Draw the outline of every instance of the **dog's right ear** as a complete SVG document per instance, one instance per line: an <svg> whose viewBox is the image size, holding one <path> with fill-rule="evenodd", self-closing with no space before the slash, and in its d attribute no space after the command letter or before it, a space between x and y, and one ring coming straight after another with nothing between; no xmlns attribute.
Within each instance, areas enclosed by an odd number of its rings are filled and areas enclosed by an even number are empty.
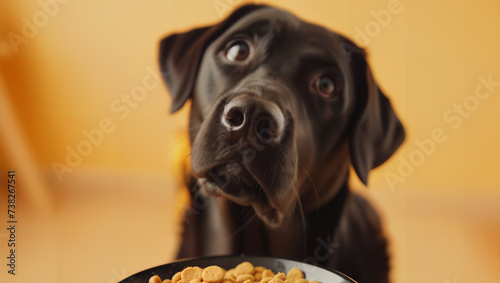
<svg viewBox="0 0 500 283"><path fill-rule="evenodd" d="M235 22L244 16L258 9L266 7L265 5L246 5L239 8L223 21L216 25L199 28L183 33L178 33L168 36L161 40L159 51L159 61L161 73L164 81L172 97L172 102L170 112L173 113L179 110L192 95L194 85L202 57L206 47L226 30Z"/></svg>

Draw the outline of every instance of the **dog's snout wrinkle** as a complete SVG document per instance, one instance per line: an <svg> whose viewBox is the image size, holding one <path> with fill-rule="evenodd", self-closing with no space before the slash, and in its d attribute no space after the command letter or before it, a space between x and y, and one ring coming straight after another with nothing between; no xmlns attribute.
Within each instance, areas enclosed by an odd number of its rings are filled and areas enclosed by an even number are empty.
<svg viewBox="0 0 500 283"><path fill-rule="evenodd" d="M285 118L281 109L272 101L244 94L232 98L225 106L221 119L222 123L227 129L228 133L227 138L234 141L240 140L240 141L253 138L257 138L264 143L279 142L285 127Z"/></svg>

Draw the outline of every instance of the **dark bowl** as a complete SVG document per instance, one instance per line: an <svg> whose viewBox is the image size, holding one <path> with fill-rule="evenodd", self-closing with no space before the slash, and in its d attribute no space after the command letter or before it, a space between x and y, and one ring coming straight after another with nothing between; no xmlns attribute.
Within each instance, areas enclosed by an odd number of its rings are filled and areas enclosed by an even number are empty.
<svg viewBox="0 0 500 283"><path fill-rule="evenodd" d="M244 261L249 261L255 266L262 266L270 269L275 273L280 272L287 273L291 268L296 267L303 271L307 280L311 281L315 280L324 283L356 283L356 282L340 272L323 268L305 263L291 260L269 257L245 256L216 256L190 259L178 261L144 270L121 281L120 283L148 283L150 278L154 275L158 275L162 280L171 278L176 273L189 266L198 266L202 268L213 265L219 266L227 270L234 267Z"/></svg>

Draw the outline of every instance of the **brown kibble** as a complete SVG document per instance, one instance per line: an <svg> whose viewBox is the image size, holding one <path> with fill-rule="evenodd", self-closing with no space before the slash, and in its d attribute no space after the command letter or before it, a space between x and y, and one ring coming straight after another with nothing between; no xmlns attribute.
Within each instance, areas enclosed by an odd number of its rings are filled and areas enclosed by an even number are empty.
<svg viewBox="0 0 500 283"><path fill-rule="evenodd" d="M270 283L284 283L284 279L283 281L282 279L278 277L276 277L272 278L269 282Z"/></svg>
<svg viewBox="0 0 500 283"><path fill-rule="evenodd" d="M172 283L172 280L170 279L166 279L161 282L163 283Z"/></svg>
<svg viewBox="0 0 500 283"><path fill-rule="evenodd" d="M286 276L289 279L294 278L299 279L304 278L303 273L300 269L297 268L293 268L289 270Z"/></svg>
<svg viewBox="0 0 500 283"><path fill-rule="evenodd" d="M232 269L230 269L226 272L225 277L226 278L236 279L236 273L234 268Z"/></svg>
<svg viewBox="0 0 500 283"><path fill-rule="evenodd" d="M204 282L215 283L221 282L224 279L225 271L221 268L217 266L210 266L206 268L205 268L202 273L202 278Z"/></svg>
<svg viewBox="0 0 500 283"><path fill-rule="evenodd" d="M256 272L254 275L254 280L256 281L260 281L262 278L262 272Z"/></svg>
<svg viewBox="0 0 500 283"><path fill-rule="evenodd" d="M267 283L273 279L273 277L265 277L267 278L263 278L260 282L261 283Z"/></svg>
<svg viewBox="0 0 500 283"><path fill-rule="evenodd" d="M149 280L149 283L160 283L162 282L160 277L157 275L152 276Z"/></svg>
<svg viewBox="0 0 500 283"><path fill-rule="evenodd" d="M201 275L203 270L201 268L197 267L188 267L184 269L181 274L181 279L185 282L190 282L194 279L199 279L197 280L201 281L202 277Z"/></svg>
<svg viewBox="0 0 500 283"><path fill-rule="evenodd" d="M261 273L266 270L268 269L262 266L257 266L253 268L256 270L254 271Z"/></svg>
<svg viewBox="0 0 500 283"><path fill-rule="evenodd" d="M255 273L255 269L253 265L250 262L246 261L245 261L236 266L235 270L237 275L244 274L249 274L253 275Z"/></svg>
<svg viewBox="0 0 500 283"><path fill-rule="evenodd" d="M177 272L172 278L172 282L175 283L177 283L181 280L181 276L182 272Z"/></svg>
<svg viewBox="0 0 500 283"><path fill-rule="evenodd" d="M223 283L236 283L238 282L234 279L230 278L224 278L222 282Z"/></svg>
<svg viewBox="0 0 500 283"><path fill-rule="evenodd" d="M281 279L283 281L287 279L286 275L284 273L280 272L279 272L273 277L276 278Z"/></svg>
<svg viewBox="0 0 500 283"><path fill-rule="evenodd" d="M189 282L190 283L200 283L202 282L198 279L194 279Z"/></svg>
<svg viewBox="0 0 500 283"><path fill-rule="evenodd" d="M239 283L241 283L247 280L249 280L253 282L254 280L254 276L249 274L241 274L237 276L236 281Z"/></svg>
<svg viewBox="0 0 500 283"><path fill-rule="evenodd" d="M270 270L268 269L262 272L262 278L274 277L276 275Z"/></svg>

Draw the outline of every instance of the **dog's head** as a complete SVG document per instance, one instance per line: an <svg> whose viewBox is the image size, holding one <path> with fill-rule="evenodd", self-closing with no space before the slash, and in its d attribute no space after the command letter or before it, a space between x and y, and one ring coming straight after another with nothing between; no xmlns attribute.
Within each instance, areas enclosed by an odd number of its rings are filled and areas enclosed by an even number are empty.
<svg viewBox="0 0 500 283"><path fill-rule="evenodd" d="M283 10L261 5L247 5L236 10L226 19L218 24L168 36L160 43L160 64L164 80L172 97L171 113L179 110L188 99L192 99L190 122L190 139L192 147L191 163L193 172L205 193L211 196L224 196L242 205L252 205L259 216L272 227L278 225L290 214L298 199L306 204L315 203L320 205L333 197L338 189L347 179L350 163L359 177L366 184L369 171L387 160L404 140L404 131L389 102L375 82L362 50L345 37L319 26L308 23Z"/></svg>

